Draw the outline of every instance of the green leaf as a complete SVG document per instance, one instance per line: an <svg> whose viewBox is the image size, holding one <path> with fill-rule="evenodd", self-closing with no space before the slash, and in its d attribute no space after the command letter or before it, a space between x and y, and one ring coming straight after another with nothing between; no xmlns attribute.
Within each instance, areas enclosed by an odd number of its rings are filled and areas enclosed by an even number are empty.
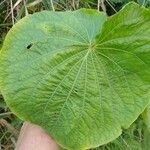
<svg viewBox="0 0 150 150"><path fill-rule="evenodd" d="M50 12L46 11L26 17L17 23L11 30L6 37L1 53L0 62L0 85L1 91L8 105L13 112L22 119L28 121L32 122L41 126L64 148L72 150L82 150L99 146L107 143L118 137L121 133L123 128L128 128L144 109L148 105L150 96L149 90L150 86L150 21L150 11L134 3L129 3L117 14L108 19L104 13L93 10L83 9L72 12Z"/></svg>
<svg viewBox="0 0 150 150"><path fill-rule="evenodd" d="M143 119L145 124L146 124L147 129L149 132L150 134L150 106L149 104L142 114Z"/></svg>
<svg viewBox="0 0 150 150"><path fill-rule="evenodd" d="M144 130L144 134L143 147L144 150L149 150L150 144L150 134L149 129L145 128Z"/></svg>

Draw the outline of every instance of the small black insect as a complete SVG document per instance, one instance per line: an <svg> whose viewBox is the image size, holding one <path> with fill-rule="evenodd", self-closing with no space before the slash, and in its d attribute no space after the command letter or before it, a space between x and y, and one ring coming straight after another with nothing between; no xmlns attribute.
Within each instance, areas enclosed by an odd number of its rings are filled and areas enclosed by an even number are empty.
<svg viewBox="0 0 150 150"><path fill-rule="evenodd" d="M33 44L32 43L30 44L25 48L30 49L31 48Z"/></svg>

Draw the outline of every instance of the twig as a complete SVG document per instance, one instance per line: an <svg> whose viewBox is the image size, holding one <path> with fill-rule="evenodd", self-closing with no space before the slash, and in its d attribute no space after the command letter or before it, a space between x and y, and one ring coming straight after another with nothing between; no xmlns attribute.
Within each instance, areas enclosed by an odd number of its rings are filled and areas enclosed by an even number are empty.
<svg viewBox="0 0 150 150"><path fill-rule="evenodd" d="M18 136L19 133L18 130L17 130L10 124L4 119L0 119L0 124L4 126L12 133L16 136Z"/></svg>
<svg viewBox="0 0 150 150"><path fill-rule="evenodd" d="M11 10L12 22L14 26L14 18L13 5L12 0L10 0Z"/></svg>
<svg viewBox="0 0 150 150"><path fill-rule="evenodd" d="M115 12L117 12L117 11L113 6L108 0L106 0L106 1Z"/></svg>
<svg viewBox="0 0 150 150"><path fill-rule="evenodd" d="M105 13L106 13L106 8L105 3L104 5L105 0L98 0L97 8L99 12L100 10L100 6Z"/></svg>
<svg viewBox="0 0 150 150"><path fill-rule="evenodd" d="M99 12L100 10L100 0L98 0L97 9Z"/></svg>
<svg viewBox="0 0 150 150"><path fill-rule="evenodd" d="M12 9L14 10L21 2L23 0L18 0L14 5ZM10 15L11 14L11 10L5 18L4 21L5 22Z"/></svg>
<svg viewBox="0 0 150 150"><path fill-rule="evenodd" d="M1 112L0 117L2 116L5 116L13 114L12 112L8 112L4 113L2 113Z"/></svg>
<svg viewBox="0 0 150 150"><path fill-rule="evenodd" d="M74 10L75 10L75 2L76 1L72 0L72 3L71 4Z"/></svg>
<svg viewBox="0 0 150 150"><path fill-rule="evenodd" d="M42 2L42 0L36 0L32 2L27 5L27 8L32 7Z"/></svg>
<svg viewBox="0 0 150 150"><path fill-rule="evenodd" d="M29 14L27 9L25 0L23 0L24 4L25 12L25 16L28 16Z"/></svg>
<svg viewBox="0 0 150 150"><path fill-rule="evenodd" d="M15 7L19 5L22 1L23 0L19 0L14 4L13 9L15 9Z"/></svg>
<svg viewBox="0 0 150 150"><path fill-rule="evenodd" d="M102 10L106 13L106 7L104 3L105 0L101 0L101 6Z"/></svg>
<svg viewBox="0 0 150 150"><path fill-rule="evenodd" d="M53 11L55 11L54 4L53 5L53 0L50 0L51 6Z"/></svg>
<svg viewBox="0 0 150 150"><path fill-rule="evenodd" d="M76 7L78 10L79 6L80 0L77 0L76 3Z"/></svg>
<svg viewBox="0 0 150 150"><path fill-rule="evenodd" d="M0 2L0 6L1 5L7 0L2 0L4 1Z"/></svg>

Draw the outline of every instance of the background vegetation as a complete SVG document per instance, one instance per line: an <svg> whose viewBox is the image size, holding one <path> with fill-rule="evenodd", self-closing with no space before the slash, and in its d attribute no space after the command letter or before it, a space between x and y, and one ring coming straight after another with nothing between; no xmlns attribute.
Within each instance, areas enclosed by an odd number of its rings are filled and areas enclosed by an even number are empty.
<svg viewBox="0 0 150 150"><path fill-rule="evenodd" d="M132 0L0 0L0 48L1 48L6 34L12 26L14 24L18 21L23 17L33 13L38 12L43 10L56 11L75 10L81 8L91 8L96 9L99 11L105 11L109 17L114 14L122 8L125 4ZM99 150L150 150L150 136L148 122L149 122L148 117L148 113L149 109L147 109L132 125L129 129L123 131L123 134L119 138L112 142L103 146L95 149ZM17 139L22 122L20 119L13 115L7 107L0 93L0 150L13 150ZM143 6L144 6L149 8L150 4L150 0L133 0Z"/></svg>

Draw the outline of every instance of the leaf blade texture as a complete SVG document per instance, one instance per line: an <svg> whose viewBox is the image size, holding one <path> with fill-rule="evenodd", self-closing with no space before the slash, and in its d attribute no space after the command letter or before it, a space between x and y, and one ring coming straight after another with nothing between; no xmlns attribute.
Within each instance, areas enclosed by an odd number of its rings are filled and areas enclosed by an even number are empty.
<svg viewBox="0 0 150 150"><path fill-rule="evenodd" d="M32 122L41 126L64 148L72 150L82 150L96 147L107 143L115 139L121 134L122 128L128 128L132 123L146 107L148 105L150 96L149 90L150 84L150 28L150 11L134 3L129 3L119 12L113 16L107 17L104 13L93 10L82 9L72 12L50 12L46 11L34 14L24 18L15 25L8 34L6 38L1 52L0 65L0 87L7 104L15 114L24 120Z"/></svg>

